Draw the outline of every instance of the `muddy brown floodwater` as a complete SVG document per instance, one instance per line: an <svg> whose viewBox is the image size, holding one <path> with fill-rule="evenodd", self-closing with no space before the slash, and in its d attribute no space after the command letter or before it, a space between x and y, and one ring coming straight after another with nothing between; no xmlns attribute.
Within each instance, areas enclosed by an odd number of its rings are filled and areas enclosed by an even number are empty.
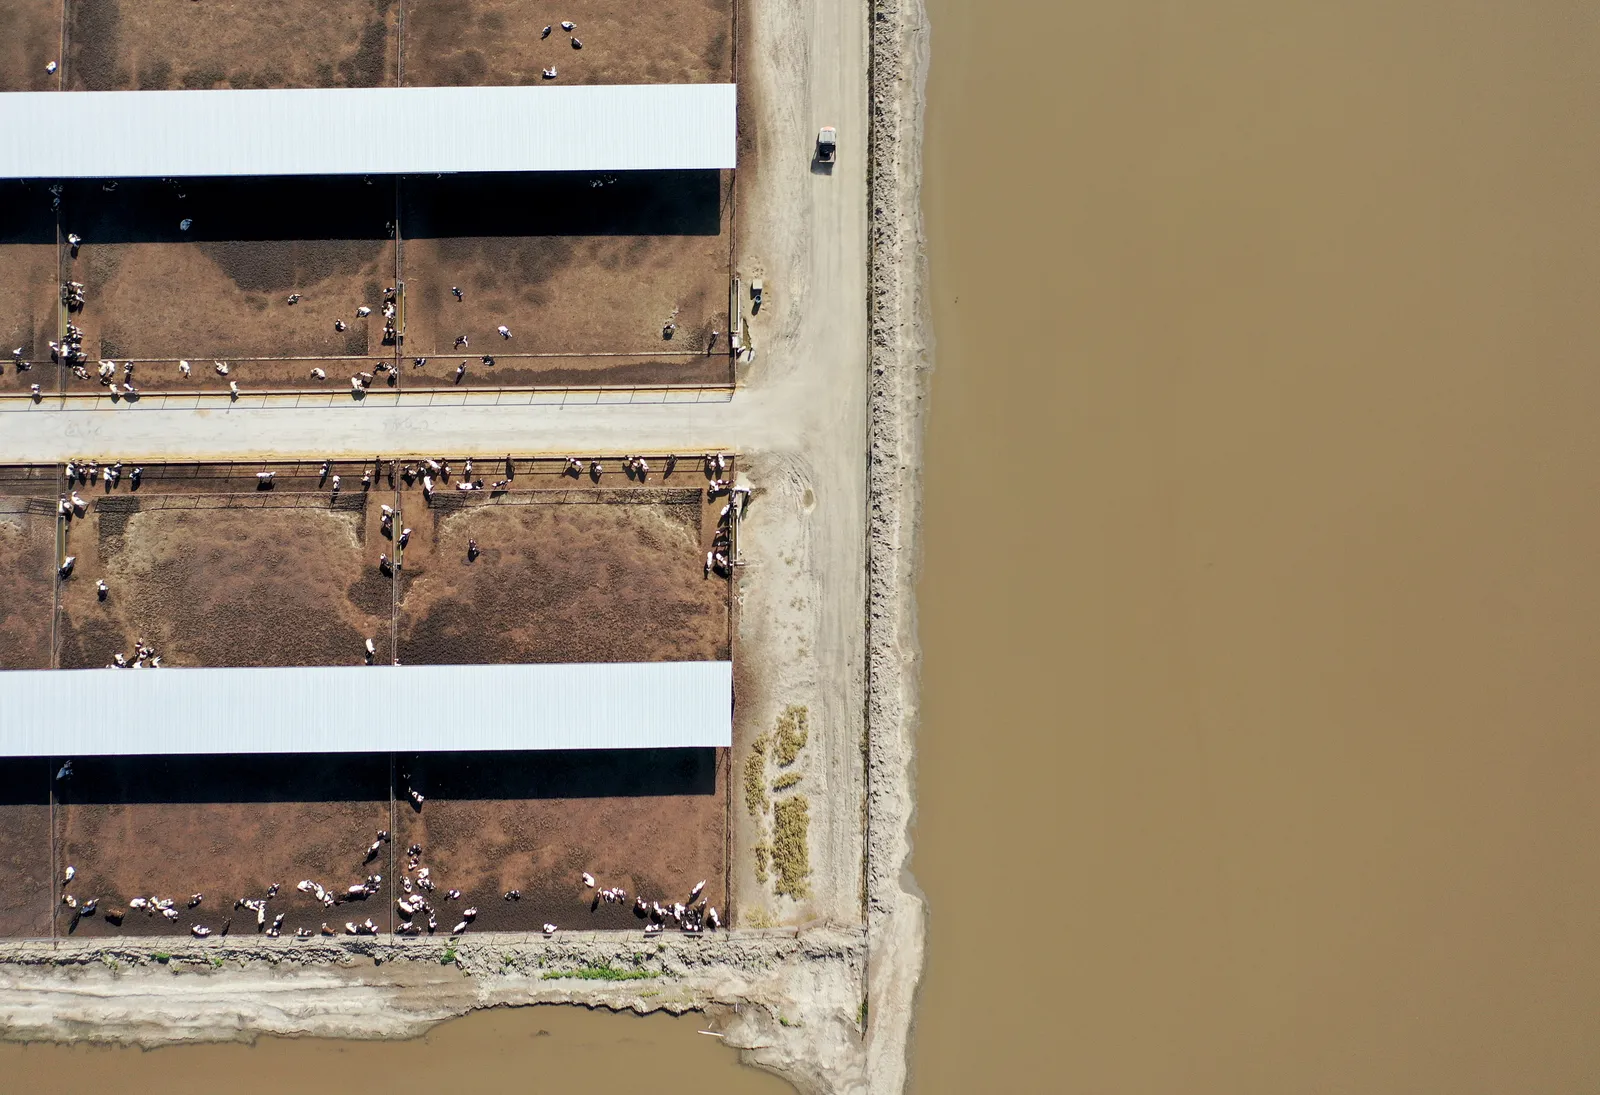
<svg viewBox="0 0 1600 1095"><path fill-rule="evenodd" d="M9 1076L8 1089L69 1090L171 1088L196 1091L227 1090L232 1095L266 1095L302 1087L310 1075L329 1090L428 1089L475 1093L502 1090L589 1090L602 1075L606 1086L625 1090L658 1089L664 1077L718 1095L780 1095L794 1089L774 1076L738 1065L736 1052L697 1032L704 1024L700 1015L617 1016L565 1005L487 1010L436 1026L421 1038L403 1042L356 1042L316 1039L262 1039L254 1046L235 1044L171 1047L148 1051L86 1045L0 1044L0 1071Z"/></svg>
<svg viewBox="0 0 1600 1095"><path fill-rule="evenodd" d="M1594 348L1600 241L1600 26L1583 3L1455 4L1361 0L1338 4L934 0L925 189L936 335L919 618L924 661L915 873L931 901L929 956L913 1053L913 1090L1209 1093L1594 1091L1600 1083L1600 510L1600 376Z"/></svg>

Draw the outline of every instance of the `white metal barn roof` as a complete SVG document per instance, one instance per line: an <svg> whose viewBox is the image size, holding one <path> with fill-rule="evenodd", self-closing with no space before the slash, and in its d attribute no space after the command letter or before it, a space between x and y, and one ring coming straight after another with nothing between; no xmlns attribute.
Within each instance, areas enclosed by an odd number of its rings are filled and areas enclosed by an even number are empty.
<svg viewBox="0 0 1600 1095"><path fill-rule="evenodd" d="M0 94L0 178L103 178L681 169L722 169L736 166L736 86L699 84L92 92L21 92Z"/></svg>
<svg viewBox="0 0 1600 1095"><path fill-rule="evenodd" d="M730 662L667 662L663 663L362 667L48 670L0 671L0 756L46 756L665 748L730 746L732 729L732 668Z"/></svg>

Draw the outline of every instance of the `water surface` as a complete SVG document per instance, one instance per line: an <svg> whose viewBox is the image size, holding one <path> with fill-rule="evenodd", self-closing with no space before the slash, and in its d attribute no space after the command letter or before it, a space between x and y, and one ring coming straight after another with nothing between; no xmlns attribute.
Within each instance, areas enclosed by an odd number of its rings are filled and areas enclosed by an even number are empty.
<svg viewBox="0 0 1600 1095"><path fill-rule="evenodd" d="M1580 3L1379 2L932 0L933 58L925 190L938 347L926 472L925 564L919 606L924 663L916 874L932 902L930 954L913 1060L917 1092L1576 1092L1600 1088L1600 465L1600 18Z"/></svg>
<svg viewBox="0 0 1600 1095"><path fill-rule="evenodd" d="M794 1089L774 1076L737 1064L737 1054L716 1038L697 1034L704 1017L657 1014L642 1017L547 1005L482 1011L438 1025L421 1038L399 1042L358 1042L304 1038L264 1038L255 1045L231 1044L170 1047L148 1051L87 1045L0 1044L0 1074L7 1077L6 1091L150 1090L226 1091L233 1095L266 1095L312 1087L321 1091L427 1090L478 1093L497 1091L659 1090L665 1084L725 1095L779 1095Z"/></svg>

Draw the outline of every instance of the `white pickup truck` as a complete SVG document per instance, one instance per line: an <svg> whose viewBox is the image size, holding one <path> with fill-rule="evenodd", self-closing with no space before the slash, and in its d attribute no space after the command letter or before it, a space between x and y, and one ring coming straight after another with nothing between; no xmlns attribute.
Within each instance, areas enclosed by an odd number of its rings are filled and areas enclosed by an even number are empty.
<svg viewBox="0 0 1600 1095"><path fill-rule="evenodd" d="M825 126L820 129L817 141L817 159L819 163L828 164L834 163L836 158L836 129L831 126Z"/></svg>

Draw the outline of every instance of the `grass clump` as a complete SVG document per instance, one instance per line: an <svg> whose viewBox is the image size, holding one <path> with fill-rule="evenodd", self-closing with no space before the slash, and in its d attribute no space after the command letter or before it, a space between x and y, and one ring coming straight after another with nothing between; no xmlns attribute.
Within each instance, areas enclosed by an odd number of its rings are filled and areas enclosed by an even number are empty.
<svg viewBox="0 0 1600 1095"><path fill-rule="evenodd" d="M753 928L769 928L774 926L774 921L766 909L754 909L744 914L742 918L746 926Z"/></svg>
<svg viewBox="0 0 1600 1095"><path fill-rule="evenodd" d="M781 775L774 782L772 786L774 792L781 792L794 786L800 782L802 778L801 773L791 771Z"/></svg>
<svg viewBox="0 0 1600 1095"><path fill-rule="evenodd" d="M754 859L754 872L756 880L760 883L766 883L769 877L768 866L770 858L770 849L767 843L763 840L754 845L752 850Z"/></svg>
<svg viewBox="0 0 1600 1095"><path fill-rule="evenodd" d="M774 827L771 857L777 877L775 891L797 899L809 896L809 888L806 881L810 873L808 845L809 815L809 802L805 795L794 795L777 802L774 808Z"/></svg>
<svg viewBox="0 0 1600 1095"><path fill-rule="evenodd" d="M448 965L457 961L457 953L454 947L447 947L441 955L439 961L441 965Z"/></svg>
<svg viewBox="0 0 1600 1095"><path fill-rule="evenodd" d="M608 965L597 965L568 970L548 971L543 974L543 979L570 979L612 981L642 980L662 976L660 971L641 969L621 970Z"/></svg>
<svg viewBox="0 0 1600 1095"><path fill-rule="evenodd" d="M769 743L769 736L763 735L751 742L751 751L745 762L745 773L744 786L746 807L753 817L766 812L768 804L765 782L766 753Z"/></svg>
<svg viewBox="0 0 1600 1095"><path fill-rule="evenodd" d="M793 764L808 741L808 708L800 705L789 705L777 721L774 753L780 767L787 767Z"/></svg>
<svg viewBox="0 0 1600 1095"><path fill-rule="evenodd" d="M166 952L155 952L152 956L156 962L163 964L170 962L172 955Z"/></svg>

